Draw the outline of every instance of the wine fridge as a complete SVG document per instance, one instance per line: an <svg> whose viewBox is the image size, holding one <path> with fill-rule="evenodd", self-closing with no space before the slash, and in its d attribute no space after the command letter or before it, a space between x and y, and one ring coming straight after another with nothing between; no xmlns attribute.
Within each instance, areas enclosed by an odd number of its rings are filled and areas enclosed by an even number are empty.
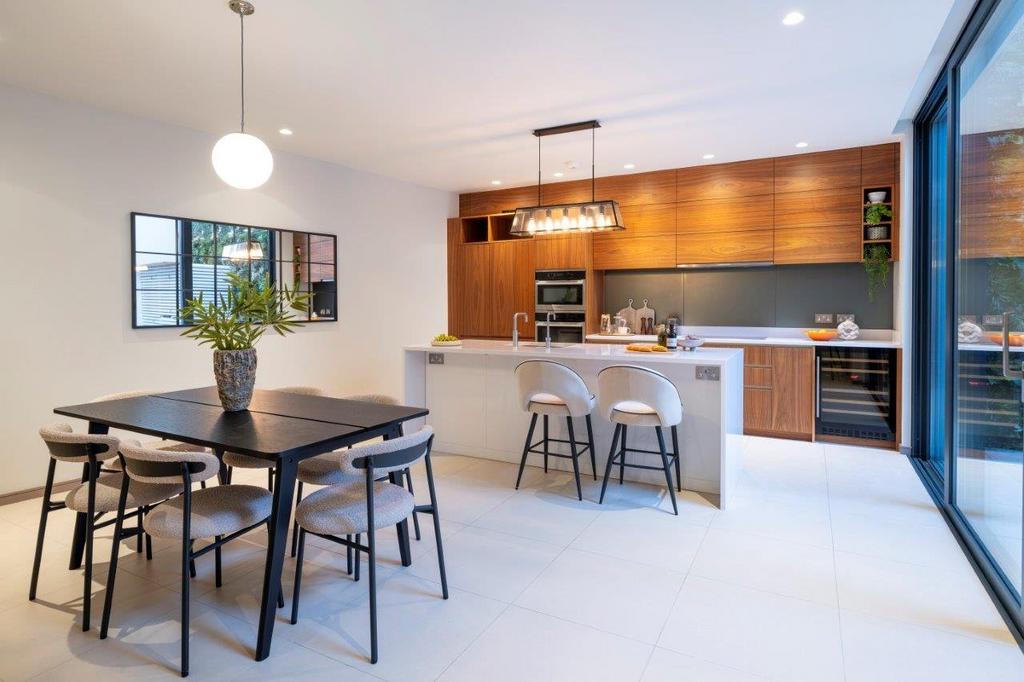
<svg viewBox="0 0 1024 682"><path fill-rule="evenodd" d="M816 351L817 389L815 409L816 435L825 438L832 437L877 441L881 444L894 445L896 436L896 349L858 348L818 346Z"/></svg>

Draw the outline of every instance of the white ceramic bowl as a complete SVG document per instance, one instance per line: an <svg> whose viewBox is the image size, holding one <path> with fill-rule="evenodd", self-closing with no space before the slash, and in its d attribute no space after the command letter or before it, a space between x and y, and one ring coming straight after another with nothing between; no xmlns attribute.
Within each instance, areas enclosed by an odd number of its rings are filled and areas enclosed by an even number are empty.
<svg viewBox="0 0 1024 682"><path fill-rule="evenodd" d="M686 351L692 351L704 344L705 341L703 337L691 336L685 336L677 339L677 345L679 349Z"/></svg>
<svg viewBox="0 0 1024 682"><path fill-rule="evenodd" d="M872 192L869 192L867 196L870 203L881 203L885 201L887 195L887 191L876 191Z"/></svg>

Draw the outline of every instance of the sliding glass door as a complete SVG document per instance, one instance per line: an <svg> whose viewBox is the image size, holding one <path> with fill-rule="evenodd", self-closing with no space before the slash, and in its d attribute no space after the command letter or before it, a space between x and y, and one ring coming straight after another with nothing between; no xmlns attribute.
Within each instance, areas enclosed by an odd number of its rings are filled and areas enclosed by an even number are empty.
<svg viewBox="0 0 1024 682"><path fill-rule="evenodd" d="M1021 594L1024 514L1024 405L1020 365L1024 354L1024 0L981 0L915 122L915 175L917 222L915 229L915 390L914 452L919 470L1018 628L1024 628Z"/></svg>

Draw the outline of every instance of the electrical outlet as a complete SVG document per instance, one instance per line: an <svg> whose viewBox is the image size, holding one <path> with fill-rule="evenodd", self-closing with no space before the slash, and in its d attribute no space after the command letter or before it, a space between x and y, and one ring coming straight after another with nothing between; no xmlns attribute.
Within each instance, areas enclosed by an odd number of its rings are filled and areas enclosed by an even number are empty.
<svg viewBox="0 0 1024 682"><path fill-rule="evenodd" d="M836 320L837 324L847 321L847 320L855 322L855 314L836 314Z"/></svg>
<svg viewBox="0 0 1024 682"><path fill-rule="evenodd" d="M697 366L695 369L695 377L697 380L720 381L720 368L716 366Z"/></svg>
<svg viewBox="0 0 1024 682"><path fill-rule="evenodd" d="M1002 325L1002 315L982 315L982 325L998 326Z"/></svg>
<svg viewBox="0 0 1024 682"><path fill-rule="evenodd" d="M833 324L833 314L829 313L815 313L814 318L814 322L817 324Z"/></svg>
<svg viewBox="0 0 1024 682"><path fill-rule="evenodd" d="M435 365L444 365L444 353L428 353L428 364Z"/></svg>

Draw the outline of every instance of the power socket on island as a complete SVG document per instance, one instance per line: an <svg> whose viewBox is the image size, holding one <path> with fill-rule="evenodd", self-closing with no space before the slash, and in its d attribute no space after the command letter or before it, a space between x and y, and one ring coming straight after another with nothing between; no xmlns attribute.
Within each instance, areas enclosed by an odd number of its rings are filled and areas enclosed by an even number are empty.
<svg viewBox="0 0 1024 682"><path fill-rule="evenodd" d="M814 322L817 324L832 324L834 319L833 314L829 313L815 313L814 318Z"/></svg>

